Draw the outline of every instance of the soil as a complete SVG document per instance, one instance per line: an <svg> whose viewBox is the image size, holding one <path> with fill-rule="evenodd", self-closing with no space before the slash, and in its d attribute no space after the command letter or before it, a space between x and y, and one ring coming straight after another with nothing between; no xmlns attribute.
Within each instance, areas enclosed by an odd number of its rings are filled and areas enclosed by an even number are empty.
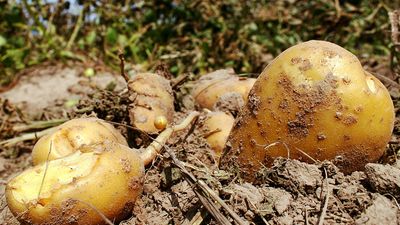
<svg viewBox="0 0 400 225"><path fill-rule="evenodd" d="M206 132L199 123L194 123L190 128L175 134L168 142L165 148L174 152L177 158L184 163L186 169L197 179L205 183L243 220L250 224L319 224L387 224L400 224L400 161L396 160L400 150L400 104L399 98L394 98L397 115L393 137L388 147L387 155L381 163L371 163L366 166L364 171L358 171L346 176L331 162L327 161L311 164L285 158L276 159L271 168L264 168L257 173L257 182L252 184L245 182L239 177L218 168L218 164L203 136ZM144 136L137 136L125 125L130 123L127 108L128 95L123 90L124 80L114 75L102 73L90 78L80 75L83 68L75 65L72 69L58 66L36 70L30 75L22 77L17 85L10 90L0 94L0 116L1 128L0 141L19 135L12 127L34 120L60 118L70 118L91 114L121 125L117 126L133 145L142 145L147 142L140 139ZM133 207L132 216L119 223L124 225L137 224L218 224L216 220L202 203L197 195L198 185L194 185L174 162L167 151L163 151L146 171L143 194ZM0 224L19 224L7 207L4 195L5 184L13 177L31 165L30 153L35 141L25 141L10 147L0 147L0 193L1 197L0 216ZM175 114L175 122L182 120L190 111L184 109ZM120 83L112 90L104 90L108 81ZM226 210L219 208L220 212L233 224L235 223ZM65 103L72 99L80 99L73 107L66 107ZM220 207L218 203L212 202Z"/></svg>

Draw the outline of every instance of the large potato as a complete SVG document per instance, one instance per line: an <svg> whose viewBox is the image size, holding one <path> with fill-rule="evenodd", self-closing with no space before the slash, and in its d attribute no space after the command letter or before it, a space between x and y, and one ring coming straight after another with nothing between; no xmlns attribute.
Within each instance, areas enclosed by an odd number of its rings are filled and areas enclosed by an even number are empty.
<svg viewBox="0 0 400 225"><path fill-rule="evenodd" d="M128 83L128 86L131 92L131 96L130 97L133 102L130 106L129 113L132 125L147 133L158 133L159 130L154 123L157 118L164 117L167 121L168 124L172 122L174 113L174 99L170 82L165 78L156 74L150 73L140 73L133 76Z"/></svg>
<svg viewBox="0 0 400 225"><path fill-rule="evenodd" d="M278 56L261 74L250 92L247 103L236 122L228 140L228 144L221 162L221 167L229 169L234 167L246 174L248 180L254 179L254 173L260 169L262 165L269 166L276 157L280 156L293 158L311 162L312 158L316 160L332 160L346 173L363 169L366 163L377 161L382 155L391 136L394 122L394 108L389 93L382 83L373 76L364 71L356 56L335 44L323 41L309 41L295 46L288 49Z"/></svg>
<svg viewBox="0 0 400 225"><path fill-rule="evenodd" d="M6 197L9 208L20 221L30 224L83 224L92 225L105 223L99 213L105 215L109 220L117 222L129 215L137 197L141 194L144 174L144 167L141 157L137 152L117 143L107 141L100 144L86 146L68 156L38 165L23 172L8 183L6 187Z"/></svg>
<svg viewBox="0 0 400 225"><path fill-rule="evenodd" d="M114 141L127 146L128 145L125 139L118 130L108 123L98 118L91 117L89 118L85 118L73 119L62 124L51 133L39 139L32 151L32 159L34 166L44 162L48 159L51 160L63 157L72 153L82 146L94 144L106 140Z"/></svg>
<svg viewBox="0 0 400 225"><path fill-rule="evenodd" d="M256 79L252 78L248 78L242 77L237 76L232 69L221 69L208 74L202 76L197 82L193 89L192 94L197 104L202 108L206 108L212 110L215 105L221 97L231 95L237 95L242 96L243 100L247 100L248 94Z"/></svg>

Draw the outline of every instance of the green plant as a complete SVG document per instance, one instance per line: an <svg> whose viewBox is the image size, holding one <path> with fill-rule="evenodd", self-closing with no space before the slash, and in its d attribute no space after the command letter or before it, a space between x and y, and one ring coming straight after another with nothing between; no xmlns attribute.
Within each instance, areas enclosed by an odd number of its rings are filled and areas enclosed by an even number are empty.
<svg viewBox="0 0 400 225"><path fill-rule="evenodd" d="M39 0L33 1L0 1L0 75L0 84L9 83L18 70L49 60L102 60L111 66L118 65L118 49L123 49L127 60L140 65L146 70L151 68L160 61L170 64L171 73L176 74L188 71L200 73L223 67L232 67L239 73L257 73L275 56L285 49L301 41L312 39L327 40L338 44L355 53L385 55L389 54L389 23L387 13L394 4L387 0L317 1L300 0L296 1L287 0L277 1L246 1L240 0L218 1L170 1L164 0L142 1L59 1L55 3L48 3Z"/></svg>

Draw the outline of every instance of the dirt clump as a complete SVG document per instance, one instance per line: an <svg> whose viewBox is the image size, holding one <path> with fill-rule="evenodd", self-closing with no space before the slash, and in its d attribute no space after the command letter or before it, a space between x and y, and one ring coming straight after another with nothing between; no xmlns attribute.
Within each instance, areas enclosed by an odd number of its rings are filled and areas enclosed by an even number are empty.
<svg viewBox="0 0 400 225"><path fill-rule="evenodd" d="M214 108L213 106L214 111L219 111L228 112L235 116L236 116L245 103L242 97L239 93L231 92L230 92L221 96L214 105Z"/></svg>
<svg viewBox="0 0 400 225"><path fill-rule="evenodd" d="M365 172L368 178L368 181L373 190L379 193L384 194L393 194L396 198L400 199L400 169L390 165L387 165L368 163L365 168Z"/></svg>
<svg viewBox="0 0 400 225"><path fill-rule="evenodd" d="M322 181L322 174L320 170L317 165L312 165L294 160L287 160L283 158L278 158L280 159L275 160L273 165L271 169L266 169L262 172L266 175L261 178L265 181L272 181L279 186L293 193L298 193L305 194L314 192L319 185Z"/></svg>
<svg viewBox="0 0 400 225"><path fill-rule="evenodd" d="M394 225L399 224L399 218L398 213L399 209L395 207L391 201L387 198L379 194L373 194L373 200L372 205L368 207L362 215L356 220L356 224L364 224L368 225L381 224Z"/></svg>

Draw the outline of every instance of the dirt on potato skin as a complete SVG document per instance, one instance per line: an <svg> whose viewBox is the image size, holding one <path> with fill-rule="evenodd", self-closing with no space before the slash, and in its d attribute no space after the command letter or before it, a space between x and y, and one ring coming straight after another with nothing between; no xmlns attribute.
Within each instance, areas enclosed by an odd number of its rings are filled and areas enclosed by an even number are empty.
<svg viewBox="0 0 400 225"><path fill-rule="evenodd" d="M400 209L397 202L400 202L398 181L400 166L399 162L395 163L395 156L390 156L392 165L375 163L367 165L366 170L355 172L349 175L345 175L330 162L324 162L317 164L309 164L290 159L280 158L275 160L271 168L264 168L257 173L257 183L251 184L245 182L233 174L218 169L218 160L214 159L210 149L203 136L207 131L201 129L200 124L195 124L193 129L188 129L176 134L169 140L167 147L174 152L181 161L185 162L188 170L211 187L239 216L250 223L263 225L266 221L270 224L317 224L321 217L325 200L328 199L327 211L323 219L325 224L400 224ZM120 223L125 225L136 224L191 224L200 213L203 217L200 224L218 224L202 205L180 171L173 163L167 152L163 151L146 171L143 194L133 206L133 215ZM4 149L0 156L1 199L0 216L0 224L19 224L6 206L4 195L4 185L9 179L31 165L29 151L35 142L26 142L9 149ZM92 101L82 102L79 106L89 105L94 103L99 104L91 110L70 115L80 116L94 112L100 117L117 123L128 124L124 100L120 92L107 92L107 94L93 94ZM397 119L392 140L388 150L395 152L399 151L398 141L400 134L399 111L399 99L395 100ZM189 112L178 112L175 116L175 122L180 121ZM129 129L125 125L116 126L127 136ZM9 116L18 122L16 115Z"/></svg>

